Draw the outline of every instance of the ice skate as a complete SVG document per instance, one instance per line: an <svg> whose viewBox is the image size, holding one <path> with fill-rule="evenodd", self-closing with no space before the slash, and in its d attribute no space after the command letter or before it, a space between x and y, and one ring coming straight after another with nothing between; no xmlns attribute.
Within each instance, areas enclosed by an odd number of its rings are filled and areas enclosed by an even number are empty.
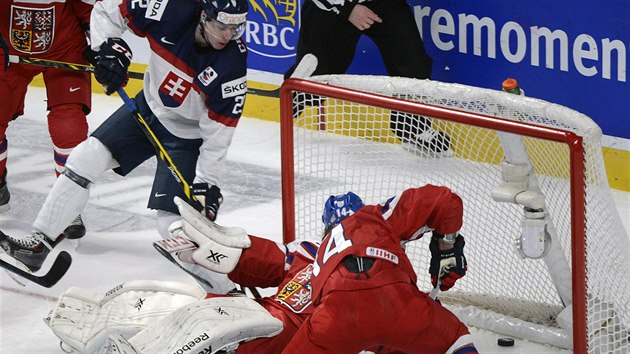
<svg viewBox="0 0 630 354"><path fill-rule="evenodd" d="M42 233L35 231L32 234L20 239L17 239L9 236L0 231L0 246L4 252L27 267L31 272L35 272L40 269L51 249L62 239L61 237L55 241L52 240Z"/></svg>
<svg viewBox="0 0 630 354"><path fill-rule="evenodd" d="M451 149L451 140L445 133L429 128L406 142L402 142L402 148L414 154L420 155L424 155L428 157L450 157L454 154Z"/></svg>
<svg viewBox="0 0 630 354"><path fill-rule="evenodd" d="M6 181L6 177L7 173L5 169L5 172L0 181L0 213L4 212L10 209L9 200L10 202L10 194Z"/></svg>
<svg viewBox="0 0 630 354"><path fill-rule="evenodd" d="M82 220L81 214L74 218L70 225L65 228L62 234L64 235L66 239L75 240L73 239L78 239L82 237L86 234L86 229Z"/></svg>

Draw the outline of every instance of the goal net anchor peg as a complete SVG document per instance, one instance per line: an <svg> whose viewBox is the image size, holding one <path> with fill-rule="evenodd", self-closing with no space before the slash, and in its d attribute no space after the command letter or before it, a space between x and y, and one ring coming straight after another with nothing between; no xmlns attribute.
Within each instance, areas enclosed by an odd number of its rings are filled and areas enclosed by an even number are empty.
<svg viewBox="0 0 630 354"><path fill-rule="evenodd" d="M502 178L506 183L500 186L493 188L491 194L493 200L497 202L506 202L520 205L524 207L524 218L522 224L522 233L515 241L514 245L518 255L522 258L540 259L544 257L548 252L551 241L551 237L547 230L547 214L545 211L544 196L540 191L528 189L528 183L531 172L531 166L528 164L515 164L504 162L502 164Z"/></svg>

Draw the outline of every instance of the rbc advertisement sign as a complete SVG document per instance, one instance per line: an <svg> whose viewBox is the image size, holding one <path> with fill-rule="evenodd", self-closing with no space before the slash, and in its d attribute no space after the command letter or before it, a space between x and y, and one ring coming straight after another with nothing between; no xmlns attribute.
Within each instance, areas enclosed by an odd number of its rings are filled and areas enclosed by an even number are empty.
<svg viewBox="0 0 630 354"><path fill-rule="evenodd" d="M245 38L248 46L249 54L249 68L283 74L294 62L299 30L299 9L301 5L301 0L249 0L250 8L248 16L248 25Z"/></svg>
<svg viewBox="0 0 630 354"><path fill-rule="evenodd" d="M523 1L471 0L408 0L412 8L427 51L434 61L432 79L494 89L498 89L505 78L512 77L517 79L527 95L563 105L587 115L598 123L606 135L630 139L630 86L627 72L630 56L630 0ZM294 63L299 26L299 10L302 0L250 0L251 6L246 40L250 51L249 68L281 74ZM386 75L378 48L364 35L357 46L354 62L347 73Z"/></svg>

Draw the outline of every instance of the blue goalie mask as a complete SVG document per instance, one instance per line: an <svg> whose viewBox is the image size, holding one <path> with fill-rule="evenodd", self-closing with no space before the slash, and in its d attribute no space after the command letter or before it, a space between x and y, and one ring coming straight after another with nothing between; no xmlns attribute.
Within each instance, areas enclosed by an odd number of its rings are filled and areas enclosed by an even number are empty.
<svg viewBox="0 0 630 354"><path fill-rule="evenodd" d="M335 196L331 195L325 203L321 221L325 224L325 233L326 233L339 224L342 220L358 211L364 204L360 197L352 192L349 192L345 194Z"/></svg>

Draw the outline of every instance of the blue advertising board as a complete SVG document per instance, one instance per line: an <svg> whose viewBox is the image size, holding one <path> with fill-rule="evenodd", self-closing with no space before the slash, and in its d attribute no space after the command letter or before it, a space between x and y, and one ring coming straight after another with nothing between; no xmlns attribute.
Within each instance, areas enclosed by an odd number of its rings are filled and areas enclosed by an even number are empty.
<svg viewBox="0 0 630 354"><path fill-rule="evenodd" d="M493 1L487 0L409 0L428 52L434 61L432 79L496 89L506 77L516 78L528 95L566 106L590 116L599 124L606 135L630 139L630 88L627 75L630 40L630 1L624 0ZM293 63L299 28L299 0L250 0L251 6L246 40L250 51L249 68L281 74ZM364 36L358 45L354 62L347 73L359 74L386 74L377 47Z"/></svg>

